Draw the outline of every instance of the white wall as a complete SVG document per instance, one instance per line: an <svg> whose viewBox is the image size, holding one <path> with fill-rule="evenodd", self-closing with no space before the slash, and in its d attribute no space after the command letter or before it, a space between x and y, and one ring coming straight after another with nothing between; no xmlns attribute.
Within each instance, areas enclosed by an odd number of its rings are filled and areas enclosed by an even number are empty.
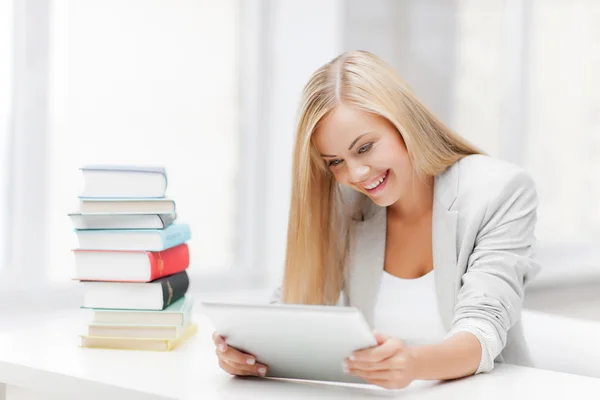
<svg viewBox="0 0 600 400"><path fill-rule="evenodd" d="M456 39L457 31L454 15L456 11L455 1L439 0L401 1L391 0L349 0L344 14L344 50L352 50L359 49L373 52L395 67L424 103L445 122L452 118L452 104L453 82L456 66Z"/></svg>

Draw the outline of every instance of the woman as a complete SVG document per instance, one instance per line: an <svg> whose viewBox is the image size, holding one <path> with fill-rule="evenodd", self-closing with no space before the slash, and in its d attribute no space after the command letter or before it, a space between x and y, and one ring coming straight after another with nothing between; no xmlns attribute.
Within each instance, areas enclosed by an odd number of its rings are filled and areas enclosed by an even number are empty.
<svg viewBox="0 0 600 400"><path fill-rule="evenodd" d="M346 372L386 388L403 388L416 379L446 380L491 371L495 361L529 365L530 361L520 320L525 285L540 269L532 258L537 201L533 180L519 168L481 153L438 120L416 97L391 67L369 52L357 51L341 55L316 71L304 89L293 160L293 182L285 270L282 288L276 292L275 302L308 304L343 304L359 308L375 331L379 346L357 352L342 365ZM268 366L257 364L255 358L227 346L223 338L213 335L221 368L234 375L264 375Z"/></svg>

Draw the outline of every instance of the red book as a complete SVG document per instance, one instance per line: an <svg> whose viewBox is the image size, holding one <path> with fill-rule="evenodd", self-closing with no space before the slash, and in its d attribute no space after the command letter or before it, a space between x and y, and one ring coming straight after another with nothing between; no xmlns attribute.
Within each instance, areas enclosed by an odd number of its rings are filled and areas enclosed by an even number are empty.
<svg viewBox="0 0 600 400"><path fill-rule="evenodd" d="M148 282L186 270L189 265L190 258L188 245L185 243L159 252L116 250L73 250L75 258L76 274L74 279L84 281L146 282Z"/></svg>

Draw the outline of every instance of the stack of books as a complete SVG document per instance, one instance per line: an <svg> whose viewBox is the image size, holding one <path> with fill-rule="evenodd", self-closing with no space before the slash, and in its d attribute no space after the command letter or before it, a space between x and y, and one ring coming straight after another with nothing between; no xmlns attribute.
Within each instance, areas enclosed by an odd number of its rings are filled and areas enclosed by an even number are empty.
<svg viewBox="0 0 600 400"><path fill-rule="evenodd" d="M167 177L165 168L107 165L82 166L84 186L79 202L79 211L69 215L77 236L78 246L74 251L76 278L84 285L83 307L93 311L93 317L87 328L87 333L81 336L81 347L168 351L195 334L197 328L191 317L193 300L187 292L190 284L187 269L191 261L187 242L191 237L189 224L178 223L175 201L166 197Z"/></svg>

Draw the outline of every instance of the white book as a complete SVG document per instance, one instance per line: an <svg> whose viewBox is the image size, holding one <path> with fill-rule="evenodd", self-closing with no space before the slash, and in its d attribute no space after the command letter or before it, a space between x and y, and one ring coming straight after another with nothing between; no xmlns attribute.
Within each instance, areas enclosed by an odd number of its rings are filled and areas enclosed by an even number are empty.
<svg viewBox="0 0 600 400"><path fill-rule="evenodd" d="M176 213L154 214L91 214L72 213L68 214L75 229L162 229L167 227L177 219Z"/></svg>
<svg viewBox="0 0 600 400"><path fill-rule="evenodd" d="M102 281L130 281L149 282L152 272L148 252L138 251L133 252L129 251L121 251L117 252L107 251L84 251L74 250L75 266L75 275L74 279L79 280Z"/></svg>
<svg viewBox="0 0 600 400"><path fill-rule="evenodd" d="M103 324L93 323L88 325L88 336L97 337L120 338L166 339L174 339L180 336L187 325L173 325L169 326L149 325L119 324Z"/></svg>
<svg viewBox="0 0 600 400"><path fill-rule="evenodd" d="M79 212L83 214L159 214L172 213L176 212L176 206L175 201L167 198L157 199L101 199L81 198Z"/></svg>
<svg viewBox="0 0 600 400"><path fill-rule="evenodd" d="M80 168L83 175L84 186L81 195L83 197L133 198L160 197L164 197L167 187L167 177L165 168L161 167L149 167L126 165L90 165Z"/></svg>

